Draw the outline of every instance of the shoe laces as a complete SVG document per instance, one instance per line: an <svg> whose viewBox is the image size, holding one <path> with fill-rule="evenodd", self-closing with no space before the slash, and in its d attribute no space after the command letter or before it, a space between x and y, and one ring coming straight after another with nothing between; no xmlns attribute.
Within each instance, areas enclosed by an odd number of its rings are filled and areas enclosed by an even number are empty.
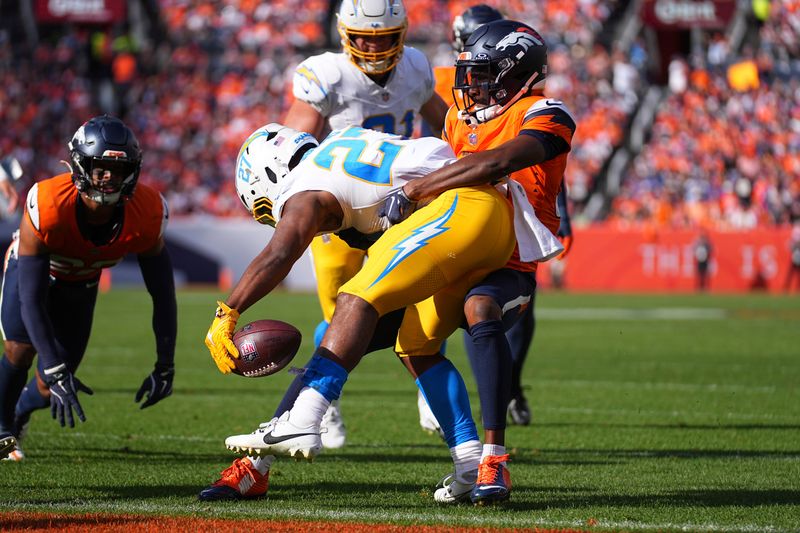
<svg viewBox="0 0 800 533"><path fill-rule="evenodd" d="M246 465L242 459L235 459L231 466L224 470L221 474L221 480L234 480L236 483L246 476L252 477L255 482L255 477L250 468Z"/></svg>
<svg viewBox="0 0 800 533"><path fill-rule="evenodd" d="M262 433L266 433L272 430L278 421L277 416L270 421L259 424L259 426L256 430L252 432L253 434Z"/></svg>
<svg viewBox="0 0 800 533"><path fill-rule="evenodd" d="M509 454L497 456L486 456L481 462L479 466L477 484L485 484L496 483L502 471L503 463L509 460Z"/></svg>

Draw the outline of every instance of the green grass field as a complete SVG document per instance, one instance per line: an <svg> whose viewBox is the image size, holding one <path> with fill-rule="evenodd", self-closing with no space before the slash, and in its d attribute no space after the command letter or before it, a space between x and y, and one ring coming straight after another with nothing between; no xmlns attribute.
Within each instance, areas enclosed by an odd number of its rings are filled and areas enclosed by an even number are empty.
<svg viewBox="0 0 800 533"><path fill-rule="evenodd" d="M88 420L74 429L61 429L45 410L34 415L25 447L27 462L0 464L0 510L121 513L237 518L324 520L487 527L545 527L614 530L800 531L800 298L765 296L647 296L542 294L537 303L537 333L524 375L535 420L530 427L510 427L507 435L514 488L511 502L498 508L438 507L432 500L433 485L451 467L446 445L419 430L414 383L389 351L369 355L349 379L341 403L348 430L348 446L321 456L312 464L281 460L273 468L268 500L210 505L196 501L196 493L235 457L222 446L226 435L250 431L270 416L291 376L285 371L273 377L254 379L219 374L202 342L214 310L217 293L193 291L179 292L180 327L174 396L143 412L133 402L134 393L154 362L149 299L144 291L115 290L99 299L92 340L78 376L96 391L82 400ZM311 333L320 313L312 295L274 294L246 313L239 322L273 317L294 323L305 335L296 364L303 365L312 349ZM449 342L449 354L466 378L476 418L479 412L475 386L459 337Z"/></svg>

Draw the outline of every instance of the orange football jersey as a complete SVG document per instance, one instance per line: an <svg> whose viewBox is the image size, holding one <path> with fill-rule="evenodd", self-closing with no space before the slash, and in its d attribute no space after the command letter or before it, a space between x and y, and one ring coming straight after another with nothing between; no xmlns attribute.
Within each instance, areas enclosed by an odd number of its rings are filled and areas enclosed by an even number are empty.
<svg viewBox="0 0 800 533"><path fill-rule="evenodd" d="M91 280L99 277L101 270L116 264L128 253L141 253L155 246L163 233L168 215L166 203L158 192L143 184L138 184L132 198L124 204L123 225L117 237L107 245L97 246L81 234L76 215L76 204L79 200L79 194L68 172L35 184L28 195L25 210L27 219L38 237L50 251L50 274L56 278L71 281Z"/></svg>
<svg viewBox="0 0 800 533"><path fill-rule="evenodd" d="M443 137L451 146L457 157L462 157L475 152L493 149L520 135L535 132L558 136L570 146L576 126L575 121L560 101L539 96L529 96L519 100L501 115L474 127L459 119L457 107L451 107L446 118ZM568 151L539 164L516 171L510 177L523 186L538 218L553 234L557 232L560 220L556 210L556 199L561 187L567 160ZM515 250L507 266L522 271L535 271L537 264L520 262L518 250Z"/></svg>

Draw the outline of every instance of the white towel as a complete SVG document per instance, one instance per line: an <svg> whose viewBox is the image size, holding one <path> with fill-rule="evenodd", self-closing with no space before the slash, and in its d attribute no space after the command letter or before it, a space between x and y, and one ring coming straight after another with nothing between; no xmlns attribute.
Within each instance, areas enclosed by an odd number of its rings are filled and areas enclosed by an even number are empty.
<svg viewBox="0 0 800 533"><path fill-rule="evenodd" d="M514 207L514 225L521 261L526 262L534 261L543 262L557 256L565 249L556 236L538 219L522 185L509 178L506 183L510 191Z"/></svg>

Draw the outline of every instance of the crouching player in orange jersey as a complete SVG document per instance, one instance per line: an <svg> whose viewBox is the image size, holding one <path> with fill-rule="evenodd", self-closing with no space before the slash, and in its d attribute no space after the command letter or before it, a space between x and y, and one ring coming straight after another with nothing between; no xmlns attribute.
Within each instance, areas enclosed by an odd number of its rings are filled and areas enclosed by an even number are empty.
<svg viewBox="0 0 800 533"><path fill-rule="evenodd" d="M22 460L24 456L18 442L33 410L50 406L52 414L63 425L74 426L73 410L81 422L86 420L77 392L93 393L75 375L88 343L101 270L116 264L128 253L136 253L145 283L153 301L152 321L156 342L157 361L134 397L137 402L146 396L141 408L151 406L172 393L177 316L172 265L163 238L168 216L166 203L159 193L146 185L137 185L141 164L141 151L134 133L119 119L108 116L91 118L79 128L68 144L71 171L37 183L29 192L19 230L7 253L3 281L1 318L5 352L0 361L0 452L9 460ZM28 371L38 353L36 376L25 387Z"/></svg>

